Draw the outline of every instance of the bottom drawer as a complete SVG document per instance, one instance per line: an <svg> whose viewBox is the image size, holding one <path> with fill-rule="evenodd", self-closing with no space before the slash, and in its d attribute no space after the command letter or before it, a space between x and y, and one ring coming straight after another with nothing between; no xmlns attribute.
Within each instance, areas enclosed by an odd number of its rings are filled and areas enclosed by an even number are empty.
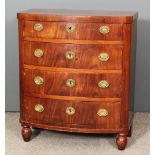
<svg viewBox="0 0 155 155"><path fill-rule="evenodd" d="M56 100L48 99L44 99L28 97L24 97L24 102L22 106L22 116L22 120L32 123L43 124L59 126L63 127L67 126L79 128L78 127L82 128L81 127L81 126L93 129L113 129L120 128L120 115L121 103L119 102L90 102L72 101Z"/></svg>

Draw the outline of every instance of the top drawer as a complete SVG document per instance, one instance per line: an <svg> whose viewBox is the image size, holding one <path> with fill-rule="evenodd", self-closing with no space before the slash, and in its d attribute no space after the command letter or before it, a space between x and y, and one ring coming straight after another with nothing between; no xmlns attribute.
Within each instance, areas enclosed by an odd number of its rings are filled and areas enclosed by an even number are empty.
<svg viewBox="0 0 155 155"><path fill-rule="evenodd" d="M68 39L87 40L122 40L122 24L106 24L106 25L102 23L77 23L57 22L45 22L29 21L25 21L24 31L23 35L26 37L39 37L44 38L63 39Z"/></svg>

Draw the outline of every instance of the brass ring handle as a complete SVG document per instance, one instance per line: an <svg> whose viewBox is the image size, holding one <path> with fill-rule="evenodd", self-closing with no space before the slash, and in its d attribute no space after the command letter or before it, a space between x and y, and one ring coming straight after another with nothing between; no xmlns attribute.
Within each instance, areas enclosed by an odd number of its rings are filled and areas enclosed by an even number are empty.
<svg viewBox="0 0 155 155"><path fill-rule="evenodd" d="M99 60L102 61L108 61L109 59L109 54L104 52L102 53L100 53L98 57Z"/></svg>
<svg viewBox="0 0 155 155"><path fill-rule="evenodd" d="M108 110L104 109L99 109L97 113L97 115L101 117L105 117L108 116Z"/></svg>
<svg viewBox="0 0 155 155"><path fill-rule="evenodd" d="M75 26L72 24L67 24L66 27L66 31L70 33L74 31L75 30Z"/></svg>
<svg viewBox="0 0 155 155"><path fill-rule="evenodd" d="M35 111L39 112L43 112L44 110L44 109L43 105L39 104L36 104L34 108L35 110Z"/></svg>
<svg viewBox="0 0 155 155"><path fill-rule="evenodd" d="M74 115L75 113L75 108L71 107L67 107L66 109L66 113L69 115Z"/></svg>
<svg viewBox="0 0 155 155"><path fill-rule="evenodd" d="M102 34L106 34L110 32L110 28L107 26L102 26L99 28L99 32Z"/></svg>
<svg viewBox="0 0 155 155"><path fill-rule="evenodd" d="M71 51L69 51L65 53L65 55L66 59L71 60L75 58L75 53Z"/></svg>
<svg viewBox="0 0 155 155"><path fill-rule="evenodd" d="M35 84L40 85L42 85L44 83L44 79L42 77L38 76L37 75L34 79Z"/></svg>
<svg viewBox="0 0 155 155"><path fill-rule="evenodd" d="M40 49L36 49L34 52L34 56L40 58L38 57L42 57L44 53L43 50Z"/></svg>
<svg viewBox="0 0 155 155"><path fill-rule="evenodd" d="M66 82L66 86L70 87L74 87L76 84L75 80L71 79L68 79Z"/></svg>
<svg viewBox="0 0 155 155"><path fill-rule="evenodd" d="M36 23L34 26L34 30L39 31L43 30L44 27L43 26L41 23Z"/></svg>
<svg viewBox="0 0 155 155"><path fill-rule="evenodd" d="M109 87L109 82L106 80L102 80L98 82L98 86L101 88L105 88Z"/></svg>

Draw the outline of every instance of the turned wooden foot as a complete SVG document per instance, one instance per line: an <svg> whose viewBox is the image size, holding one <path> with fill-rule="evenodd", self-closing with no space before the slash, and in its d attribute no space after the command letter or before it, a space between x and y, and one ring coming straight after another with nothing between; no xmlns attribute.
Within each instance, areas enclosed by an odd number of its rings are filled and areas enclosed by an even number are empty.
<svg viewBox="0 0 155 155"><path fill-rule="evenodd" d="M132 128L133 130L132 124L131 126L128 133L127 137L131 137L132 135Z"/></svg>
<svg viewBox="0 0 155 155"><path fill-rule="evenodd" d="M118 134L116 139L116 143L119 150L124 150L126 146L127 142L127 136L124 134Z"/></svg>
<svg viewBox="0 0 155 155"><path fill-rule="evenodd" d="M32 133L32 131L30 127L28 126L23 126L22 129L21 133L22 133L23 140L26 142L28 142L30 140Z"/></svg>

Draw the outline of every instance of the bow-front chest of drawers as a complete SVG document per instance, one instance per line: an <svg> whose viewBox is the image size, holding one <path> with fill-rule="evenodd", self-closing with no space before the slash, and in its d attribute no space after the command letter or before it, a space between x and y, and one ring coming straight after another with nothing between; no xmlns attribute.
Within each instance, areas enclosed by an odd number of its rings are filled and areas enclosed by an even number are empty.
<svg viewBox="0 0 155 155"><path fill-rule="evenodd" d="M64 10L51 10L31 9L17 14L19 23L19 45L20 67L20 122L22 126L22 136L25 141L29 141L32 133L31 128L39 128L62 131L88 133L110 133L117 134L116 142L119 149L124 149L127 142L127 137L131 135L133 116L134 73L136 46L136 27L137 13L133 12L90 11Z"/></svg>

